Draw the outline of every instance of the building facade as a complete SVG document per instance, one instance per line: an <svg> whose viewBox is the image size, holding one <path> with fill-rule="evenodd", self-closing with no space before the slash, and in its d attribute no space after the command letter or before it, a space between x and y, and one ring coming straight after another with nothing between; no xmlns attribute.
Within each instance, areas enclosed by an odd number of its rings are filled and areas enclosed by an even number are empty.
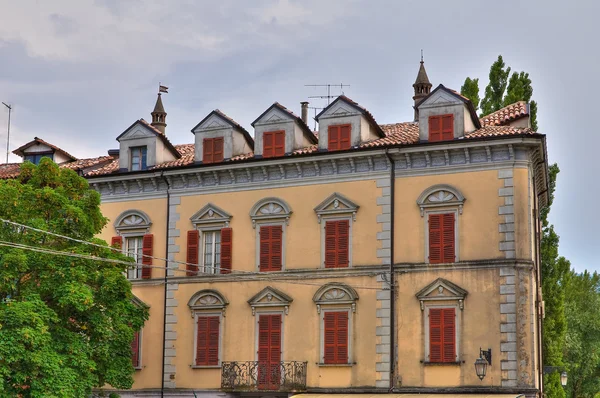
<svg viewBox="0 0 600 398"><path fill-rule="evenodd" d="M124 397L288 396L295 394L502 394L536 396L540 394L542 302L539 267L539 210L547 201L547 161L544 136L529 129L528 104L517 103L479 120L469 100L441 85L432 91L423 63L414 86L415 122L379 125L368 110L342 95L316 116L320 129L314 133L303 119L276 102L253 121L254 135L217 109L193 127L194 144L172 145L166 134L166 115L160 94L150 123L139 119L118 137L119 149L101 158L65 161L64 166L78 170L102 196L102 213L111 220L100 237L137 259L138 266L128 272L136 298L150 309L150 317L132 344L135 383L131 391L118 391ZM39 139L15 151L26 158L33 152L63 151ZM486 363L486 375L482 379L473 366L478 359Z"/></svg>

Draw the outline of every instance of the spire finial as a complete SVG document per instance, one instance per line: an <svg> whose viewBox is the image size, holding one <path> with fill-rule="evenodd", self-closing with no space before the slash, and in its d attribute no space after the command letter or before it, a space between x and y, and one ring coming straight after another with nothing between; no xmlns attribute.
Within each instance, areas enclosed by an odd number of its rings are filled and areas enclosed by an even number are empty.
<svg viewBox="0 0 600 398"><path fill-rule="evenodd" d="M423 56L423 49L421 49L421 61L419 62L424 63Z"/></svg>
<svg viewBox="0 0 600 398"><path fill-rule="evenodd" d="M152 117L152 121L151 125L156 128L164 134L166 126L166 118L167 114L164 108L161 97L161 93L168 93L168 87L164 86L159 82L159 90L155 106L153 112L151 112Z"/></svg>

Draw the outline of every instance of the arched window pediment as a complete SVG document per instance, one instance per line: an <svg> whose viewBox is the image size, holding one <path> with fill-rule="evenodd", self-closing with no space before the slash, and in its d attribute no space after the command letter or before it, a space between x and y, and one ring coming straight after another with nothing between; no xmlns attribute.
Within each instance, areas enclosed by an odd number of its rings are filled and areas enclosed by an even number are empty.
<svg viewBox="0 0 600 398"><path fill-rule="evenodd" d="M114 224L115 229L119 232L133 230L145 230L145 232L149 232L149 229L152 224L149 216L145 212L138 210L127 210L120 214L117 218Z"/></svg>
<svg viewBox="0 0 600 398"><path fill-rule="evenodd" d="M135 305L141 308L150 308L150 306L134 295L131 299L131 302Z"/></svg>
<svg viewBox="0 0 600 398"><path fill-rule="evenodd" d="M328 283L319 288L313 297L313 301L317 304L317 312L320 313L322 305L350 304L354 313L356 310L356 302L359 298L357 292L351 287L342 283Z"/></svg>
<svg viewBox="0 0 600 398"><path fill-rule="evenodd" d="M193 316L195 311L208 310L221 310L224 315L226 306L229 304L228 300L220 293L218 291L210 289L206 289L197 292L189 299L188 305L191 311Z"/></svg>
<svg viewBox="0 0 600 398"><path fill-rule="evenodd" d="M256 226L256 222L275 220L284 220L288 226L289 222L289 218L292 213L291 209L287 203L281 199L273 197L260 199L252 208L250 214L254 229Z"/></svg>
<svg viewBox="0 0 600 398"><path fill-rule="evenodd" d="M428 188L419 196L417 203L421 210L421 216L424 216L425 209L430 208L453 206L457 206L459 210L459 214L462 214L463 204L466 199L459 190L449 185L443 184L439 184Z"/></svg>

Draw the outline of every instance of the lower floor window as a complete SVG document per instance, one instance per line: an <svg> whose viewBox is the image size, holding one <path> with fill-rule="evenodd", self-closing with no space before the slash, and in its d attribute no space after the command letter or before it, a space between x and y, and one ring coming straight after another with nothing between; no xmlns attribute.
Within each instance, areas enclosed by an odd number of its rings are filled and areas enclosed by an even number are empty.
<svg viewBox="0 0 600 398"><path fill-rule="evenodd" d="M323 342L323 363L328 364L345 364L349 363L349 316L347 311L326 311L323 317L323 329L324 333Z"/></svg>
<svg viewBox="0 0 600 398"><path fill-rule="evenodd" d="M128 279L140 279L142 276L142 265L143 243L143 236L137 237L127 237L125 240L125 253L129 256L134 258L136 264L127 270L127 275Z"/></svg>
<svg viewBox="0 0 600 398"><path fill-rule="evenodd" d="M455 308L429 308L429 362L456 362L456 335L455 312Z"/></svg>
<svg viewBox="0 0 600 398"><path fill-rule="evenodd" d="M142 365L140 360L141 356L141 344L140 333L141 332L137 331L135 333L134 331L134 336L133 340L131 344L132 356L132 364L134 368L138 368Z"/></svg>
<svg viewBox="0 0 600 398"><path fill-rule="evenodd" d="M196 359L196 366L219 366L219 345L220 323L220 316L198 316L197 321Z"/></svg>

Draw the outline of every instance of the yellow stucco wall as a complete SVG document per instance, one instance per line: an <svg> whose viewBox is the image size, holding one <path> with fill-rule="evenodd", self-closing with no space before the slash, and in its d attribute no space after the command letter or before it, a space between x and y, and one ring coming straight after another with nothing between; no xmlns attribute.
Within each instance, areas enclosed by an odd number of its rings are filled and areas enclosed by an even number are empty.
<svg viewBox="0 0 600 398"><path fill-rule="evenodd" d="M357 363L352 366L342 366L330 367L317 365L320 361L320 318L315 303L311 300L314 294L325 281L312 279L304 282L314 285L305 285L280 281L255 281L181 284L177 292L177 299L181 305L175 310L178 320L178 336L176 344L177 356L177 386L183 388L220 388L220 369L194 369L190 366L194 360L193 344L194 340L194 321L187 303L194 293L204 289L214 289L221 293L230 303L227 307L223 321L222 361L256 361L256 323L261 312L282 311L282 307L272 309L258 309L254 317L248 300L268 285L288 295L294 300L290 306L288 315L283 315L283 346L282 361L308 361L307 379L308 385L318 387L338 387L374 385L375 379L375 325L376 321L374 308L376 307L375 290L356 288L359 295L356 312L351 314L351 360ZM367 276L336 279L336 281L357 287L364 286L376 287L375 278Z"/></svg>
<svg viewBox="0 0 600 398"><path fill-rule="evenodd" d="M516 254L517 258L529 259L533 259L531 247L531 234L530 230L531 226L531 210L530 185L528 181L529 177L528 169L520 168L513 171L514 193L515 230Z"/></svg>

